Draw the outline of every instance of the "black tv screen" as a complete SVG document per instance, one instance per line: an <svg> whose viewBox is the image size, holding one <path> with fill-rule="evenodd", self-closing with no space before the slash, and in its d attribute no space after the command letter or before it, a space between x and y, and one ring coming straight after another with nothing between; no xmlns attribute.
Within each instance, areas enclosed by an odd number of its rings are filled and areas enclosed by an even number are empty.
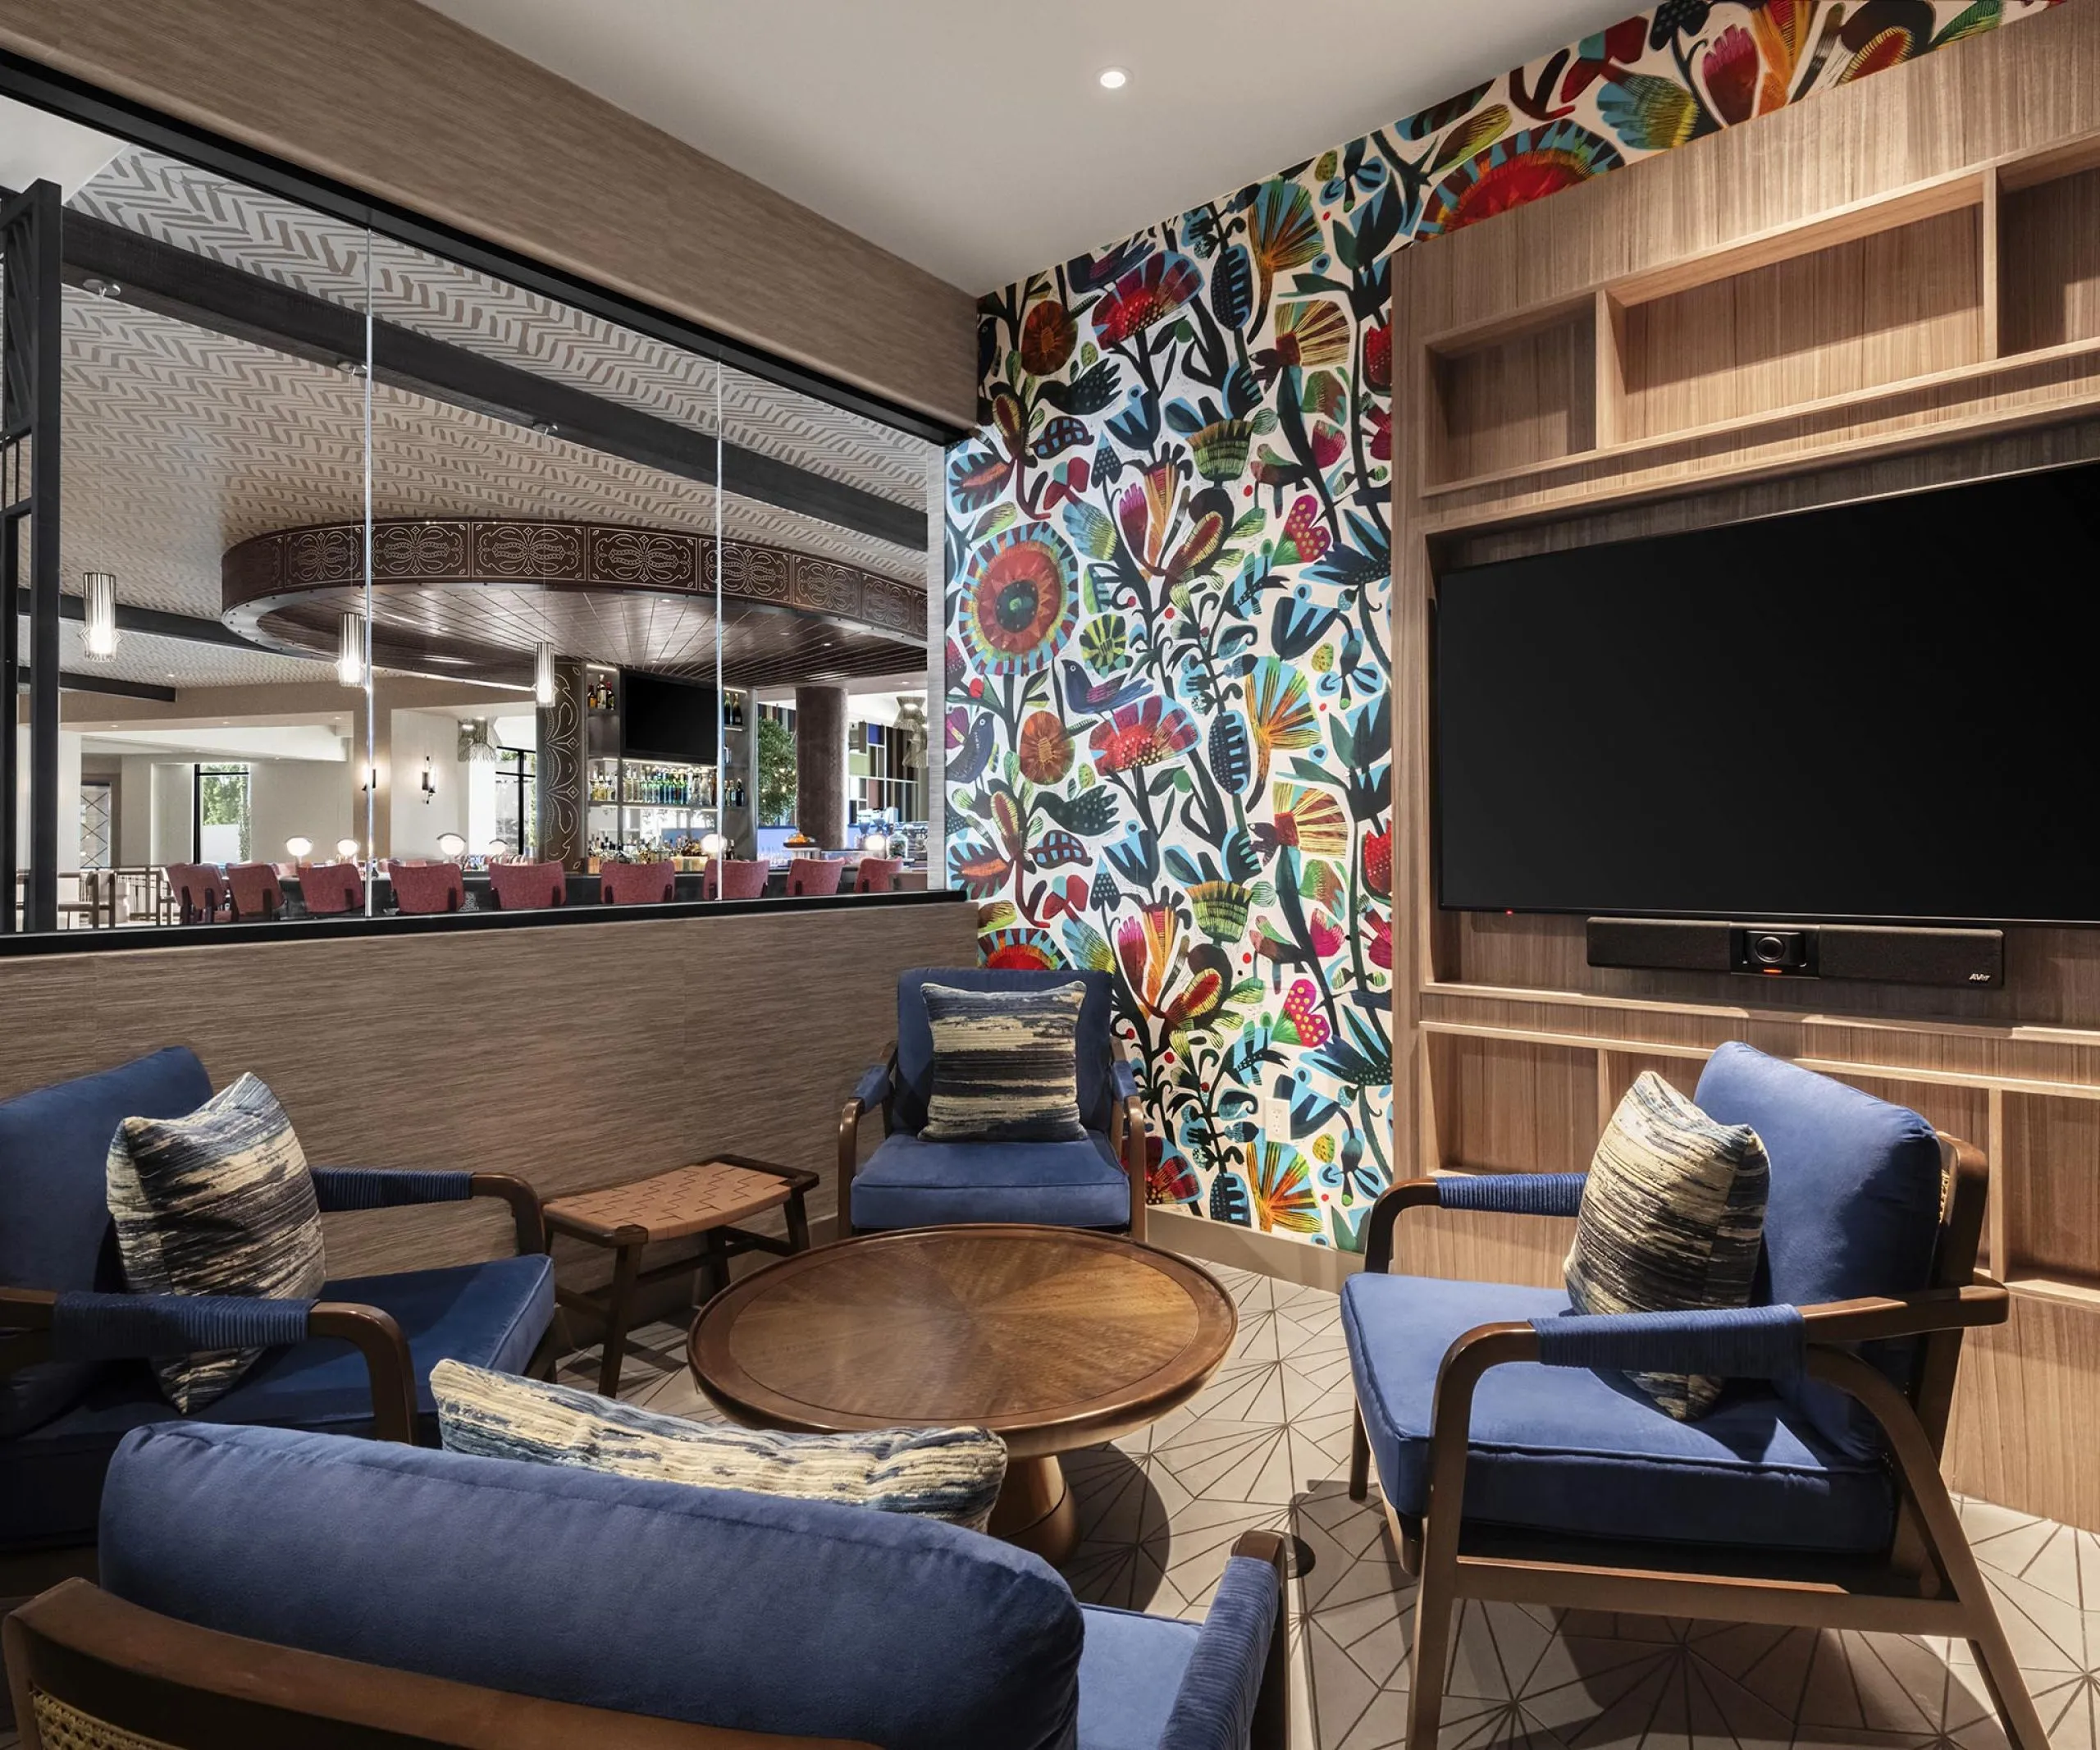
<svg viewBox="0 0 2100 1750"><path fill-rule="evenodd" d="M1440 903L1450 908L1762 920L2100 922L2100 465L2086 465L1710 529L1453 569L1439 578L1433 636L1434 857Z"/></svg>
<svg viewBox="0 0 2100 1750"><path fill-rule="evenodd" d="M627 669L622 675L621 725L623 753L630 757L703 765L714 763L717 752L717 696L714 689Z"/></svg>

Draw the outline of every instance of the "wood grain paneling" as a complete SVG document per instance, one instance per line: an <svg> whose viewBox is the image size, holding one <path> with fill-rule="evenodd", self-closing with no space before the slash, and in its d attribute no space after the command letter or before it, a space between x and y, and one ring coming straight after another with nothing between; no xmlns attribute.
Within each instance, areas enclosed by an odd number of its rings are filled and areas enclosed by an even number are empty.
<svg viewBox="0 0 2100 1750"><path fill-rule="evenodd" d="M0 13L0 46L136 102L961 427L972 424L975 413L975 314L973 297L413 0L359 0L356 5L288 4L283 0L189 0L176 12L158 0L12 0Z"/></svg>
<svg viewBox="0 0 2100 1750"><path fill-rule="evenodd" d="M505 1171L525 1176L546 1195L639 1178L714 1154L738 1153L825 1174L809 1202L812 1219L829 1219L835 1201L836 1122L854 1081L894 1036L897 974L915 965L975 964L974 907L961 903L833 907L763 915L0 959L0 1097L116 1063L168 1043L196 1049L217 1087L253 1070L278 1094L313 1163ZM476 1209L397 1210L327 1218L331 1273L346 1275L495 1255L508 1245L508 1215Z"/></svg>
<svg viewBox="0 0 2100 1750"><path fill-rule="evenodd" d="M1911 1106L1993 1154L1991 1263L2014 1286L2011 1324L1970 1339L1947 1464L1957 1487L2071 1523L2100 1527L2100 931L2011 929L2003 988L1978 992L1591 968L1580 918L1439 913L1433 904L1427 782L1430 606L1440 567L1567 549L2100 458L2100 7L2086 4L1895 70L1403 254L1395 265L1395 1173L1412 1177L1436 1163L1536 1168L1582 1165L1609 1108L1641 1067L1689 1089L1711 1047L1737 1038ZM1532 470L1445 480L1454 386L1509 399L1454 410L1470 430L1537 432L1536 379L1470 368L1458 358L1582 310L1597 340L1596 452ZM1523 1218L1440 1216L1402 1255L1404 1268L1518 1281L1554 1282L1565 1240ZM1988 834L1989 797L1951 797L1942 830ZM1937 377L1885 395L1875 385L1922 372Z"/></svg>
<svg viewBox="0 0 2100 1750"><path fill-rule="evenodd" d="M1558 457L1588 448L1596 441L1595 391L1596 365L1591 326L1584 322L1564 322L1438 360L1434 368L1440 425L1432 477L1438 480L1463 478Z"/></svg>
<svg viewBox="0 0 2100 1750"><path fill-rule="evenodd" d="M1748 416L1975 361L1983 356L1981 242L1977 209L1968 208L1632 306L1624 322L1625 437L1643 437Z"/></svg>
<svg viewBox="0 0 2100 1750"><path fill-rule="evenodd" d="M2039 349L2100 336L2100 169L2091 169L2006 193L2002 196L2000 258L2004 345L2010 350Z"/></svg>

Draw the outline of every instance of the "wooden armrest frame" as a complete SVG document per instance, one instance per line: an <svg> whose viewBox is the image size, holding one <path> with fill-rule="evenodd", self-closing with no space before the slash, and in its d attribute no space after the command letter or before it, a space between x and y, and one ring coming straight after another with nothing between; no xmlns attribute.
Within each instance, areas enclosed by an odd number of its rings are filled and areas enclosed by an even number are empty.
<svg viewBox="0 0 2100 1750"><path fill-rule="evenodd" d="M844 1103L838 1132L838 1186L837 1204L837 1238L849 1237L853 1232L851 1212L851 1183L857 1171L859 1127L867 1109L856 1094ZM894 1094L898 1072L897 1045L893 1040L885 1048L883 1061Z"/></svg>
<svg viewBox="0 0 2100 1750"><path fill-rule="evenodd" d="M1147 1118L1140 1094L1115 1100L1111 1117L1110 1140L1128 1179L1130 1238L1140 1244L1145 1240L1148 1199L1148 1168L1147 1158ZM1113 1035L1113 1053L1116 1062L1133 1062L1127 1042L1119 1035Z"/></svg>
<svg viewBox="0 0 2100 1750"><path fill-rule="evenodd" d="M550 1246L539 1195L529 1181L508 1173L476 1172L470 1177L472 1195L501 1199L509 1205L514 1222L516 1254L521 1256L547 1253Z"/></svg>
<svg viewBox="0 0 2100 1750"><path fill-rule="evenodd" d="M1401 1213L1411 1208L1437 1206L1439 1199L1436 1179L1426 1177L1397 1182L1379 1195L1365 1222L1365 1271L1381 1274L1390 1270L1395 1248L1395 1231Z"/></svg>
<svg viewBox="0 0 2100 1750"><path fill-rule="evenodd" d="M374 1437L399 1443L414 1444L417 1416L413 1368L408 1342L395 1318L381 1309L358 1304L322 1301L313 1306L308 1316L308 1336L348 1342L358 1350L366 1364L372 1398ZM49 1291L0 1287L0 1378L52 1356L51 1331L57 1294Z"/></svg>
<svg viewBox="0 0 2100 1750"><path fill-rule="evenodd" d="M4 1628L6 1660L25 1750L41 1750L31 1695L39 1690L130 1734L233 1750L272 1750L286 1744L325 1743L339 1750L400 1750L400 1747L441 1746L470 1750L872 1750L869 1746L705 1726L551 1701L291 1648L195 1626L130 1603L76 1578L41 1594L7 1618Z"/></svg>

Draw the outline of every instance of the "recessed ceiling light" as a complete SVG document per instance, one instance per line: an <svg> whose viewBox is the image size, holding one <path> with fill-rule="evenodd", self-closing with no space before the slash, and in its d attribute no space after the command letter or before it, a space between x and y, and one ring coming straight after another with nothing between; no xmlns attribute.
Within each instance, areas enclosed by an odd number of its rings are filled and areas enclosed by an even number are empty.
<svg viewBox="0 0 2100 1750"><path fill-rule="evenodd" d="M1102 71L1098 76L1098 82L1102 89L1113 91L1121 89L1128 83L1129 73L1122 68L1112 66Z"/></svg>

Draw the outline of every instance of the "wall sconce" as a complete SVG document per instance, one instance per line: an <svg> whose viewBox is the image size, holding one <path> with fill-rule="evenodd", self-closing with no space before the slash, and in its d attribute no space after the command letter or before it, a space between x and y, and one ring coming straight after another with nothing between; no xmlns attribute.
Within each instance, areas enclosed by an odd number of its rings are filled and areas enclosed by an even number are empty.
<svg viewBox="0 0 2100 1750"><path fill-rule="evenodd" d="M430 756L426 756L424 769L419 778L419 790L422 799L427 806L432 801L436 793L436 786Z"/></svg>
<svg viewBox="0 0 2100 1750"><path fill-rule="evenodd" d="M536 650L534 670L534 689L536 702L541 708L552 706L555 700L555 653L552 644L542 642Z"/></svg>
<svg viewBox="0 0 2100 1750"><path fill-rule="evenodd" d="M313 852L313 845L311 839L302 835L291 837L285 842L285 849L293 861L303 866Z"/></svg>
<svg viewBox="0 0 2100 1750"><path fill-rule="evenodd" d="M366 679L363 620L359 614L347 610L340 616L336 666L339 680L345 687L363 688Z"/></svg>
<svg viewBox="0 0 2100 1750"><path fill-rule="evenodd" d="M87 660L103 661L113 658L118 644L116 622L116 578L113 573L97 571L83 574L84 615L83 656Z"/></svg>

